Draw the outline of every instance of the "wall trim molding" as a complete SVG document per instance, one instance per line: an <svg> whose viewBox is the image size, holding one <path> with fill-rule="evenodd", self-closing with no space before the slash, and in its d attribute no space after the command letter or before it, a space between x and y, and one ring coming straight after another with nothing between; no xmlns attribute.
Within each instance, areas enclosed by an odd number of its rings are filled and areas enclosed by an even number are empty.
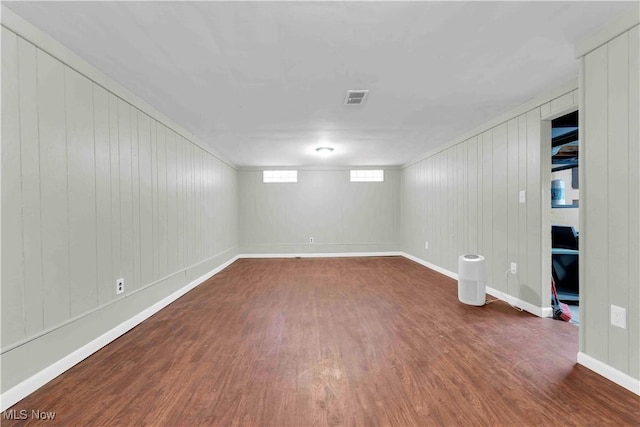
<svg viewBox="0 0 640 427"><path fill-rule="evenodd" d="M44 369L13 387L0 395L0 412L10 407L94 353L135 327L179 298L229 266L238 259L238 254L216 268L197 278L185 286L159 301L122 323Z"/></svg>
<svg viewBox="0 0 640 427"><path fill-rule="evenodd" d="M623 13L613 20L601 27L600 30L587 36L580 40L575 45L575 57L579 58L584 56L634 27L640 24L640 7L637 6Z"/></svg>
<svg viewBox="0 0 640 427"><path fill-rule="evenodd" d="M37 48L50 55L68 67L74 70L91 81L138 109L184 138L191 143L197 146L237 171L237 166L201 140L181 125L164 114L132 92L127 89L90 64L84 59L56 40L14 12L8 7L2 4L0 8L1 25L18 36L31 43Z"/></svg>
<svg viewBox="0 0 640 427"><path fill-rule="evenodd" d="M403 256L401 252L395 251L388 252L358 252L336 253L261 253L263 254L255 253L238 254L238 259L257 258L261 259L272 258L327 258L350 257L373 257L396 256Z"/></svg>
<svg viewBox="0 0 640 427"><path fill-rule="evenodd" d="M551 307L539 307L515 297L495 289L491 287L487 286L486 290L488 294L489 294L515 307L523 310L542 318L552 317L552 311Z"/></svg>
<svg viewBox="0 0 640 427"><path fill-rule="evenodd" d="M640 396L640 380L634 378L590 356L583 352L577 352L577 363L610 380L620 386Z"/></svg>

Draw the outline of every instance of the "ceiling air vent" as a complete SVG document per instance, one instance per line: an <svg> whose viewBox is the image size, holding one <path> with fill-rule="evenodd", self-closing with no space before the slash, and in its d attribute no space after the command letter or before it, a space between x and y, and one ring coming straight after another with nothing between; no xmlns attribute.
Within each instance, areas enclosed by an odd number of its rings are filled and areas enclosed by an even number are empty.
<svg viewBox="0 0 640 427"><path fill-rule="evenodd" d="M346 96L345 101L345 105L359 105L363 104L368 94L369 90L348 90Z"/></svg>

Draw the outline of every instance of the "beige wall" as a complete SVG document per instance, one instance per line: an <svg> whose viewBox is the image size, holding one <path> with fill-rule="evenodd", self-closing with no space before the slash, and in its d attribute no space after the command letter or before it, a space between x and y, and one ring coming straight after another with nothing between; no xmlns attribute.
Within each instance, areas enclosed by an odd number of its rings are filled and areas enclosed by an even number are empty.
<svg viewBox="0 0 640 427"><path fill-rule="evenodd" d="M192 142L168 124L114 94L115 84L107 89L3 26L2 33L2 381L3 392L235 256L237 252L237 170ZM126 293L116 296L115 281L124 277Z"/></svg>
<svg viewBox="0 0 640 427"><path fill-rule="evenodd" d="M262 183L262 170L239 170L239 196L240 252L245 253L318 253L377 252L398 251L400 247L400 231L399 191L400 171L396 169L385 169L385 182L351 183L349 169L339 170L298 170L298 183L266 184ZM314 237L314 243L309 245L309 237Z"/></svg>
<svg viewBox="0 0 640 427"><path fill-rule="evenodd" d="M639 124L640 110L639 31L637 9L634 16L630 14L636 25L632 29L615 34L590 50L581 59L581 111L583 119L581 126L581 196L580 213L581 217L580 262L581 302L583 325L581 329L581 352L635 379L640 379L640 159ZM610 308L613 304L627 309L627 329L621 329L610 324Z"/></svg>

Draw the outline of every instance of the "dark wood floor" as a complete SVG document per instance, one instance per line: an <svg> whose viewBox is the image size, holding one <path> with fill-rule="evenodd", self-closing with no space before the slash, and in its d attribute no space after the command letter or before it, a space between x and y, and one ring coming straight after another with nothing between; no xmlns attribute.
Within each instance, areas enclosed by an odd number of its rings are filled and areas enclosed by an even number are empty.
<svg viewBox="0 0 640 427"><path fill-rule="evenodd" d="M479 308L458 303L456 282L401 257L374 258L241 260L11 408L57 412L55 420L46 425L251 425L274 426L338 425L435 425L458 426L501 425L509 426L540 425L638 425L640 421L640 398L575 363L579 330L572 325L519 312L501 301ZM4 420L3 425L19 424Z"/></svg>

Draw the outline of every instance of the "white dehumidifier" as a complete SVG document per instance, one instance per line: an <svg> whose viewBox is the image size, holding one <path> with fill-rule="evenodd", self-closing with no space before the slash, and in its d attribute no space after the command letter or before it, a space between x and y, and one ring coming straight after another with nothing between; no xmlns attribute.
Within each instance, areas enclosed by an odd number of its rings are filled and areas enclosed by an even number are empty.
<svg viewBox="0 0 640 427"><path fill-rule="evenodd" d="M485 259L483 256L472 254L468 254L459 256L458 275L458 297L460 302L471 305L480 306L485 305L486 295L486 282Z"/></svg>

